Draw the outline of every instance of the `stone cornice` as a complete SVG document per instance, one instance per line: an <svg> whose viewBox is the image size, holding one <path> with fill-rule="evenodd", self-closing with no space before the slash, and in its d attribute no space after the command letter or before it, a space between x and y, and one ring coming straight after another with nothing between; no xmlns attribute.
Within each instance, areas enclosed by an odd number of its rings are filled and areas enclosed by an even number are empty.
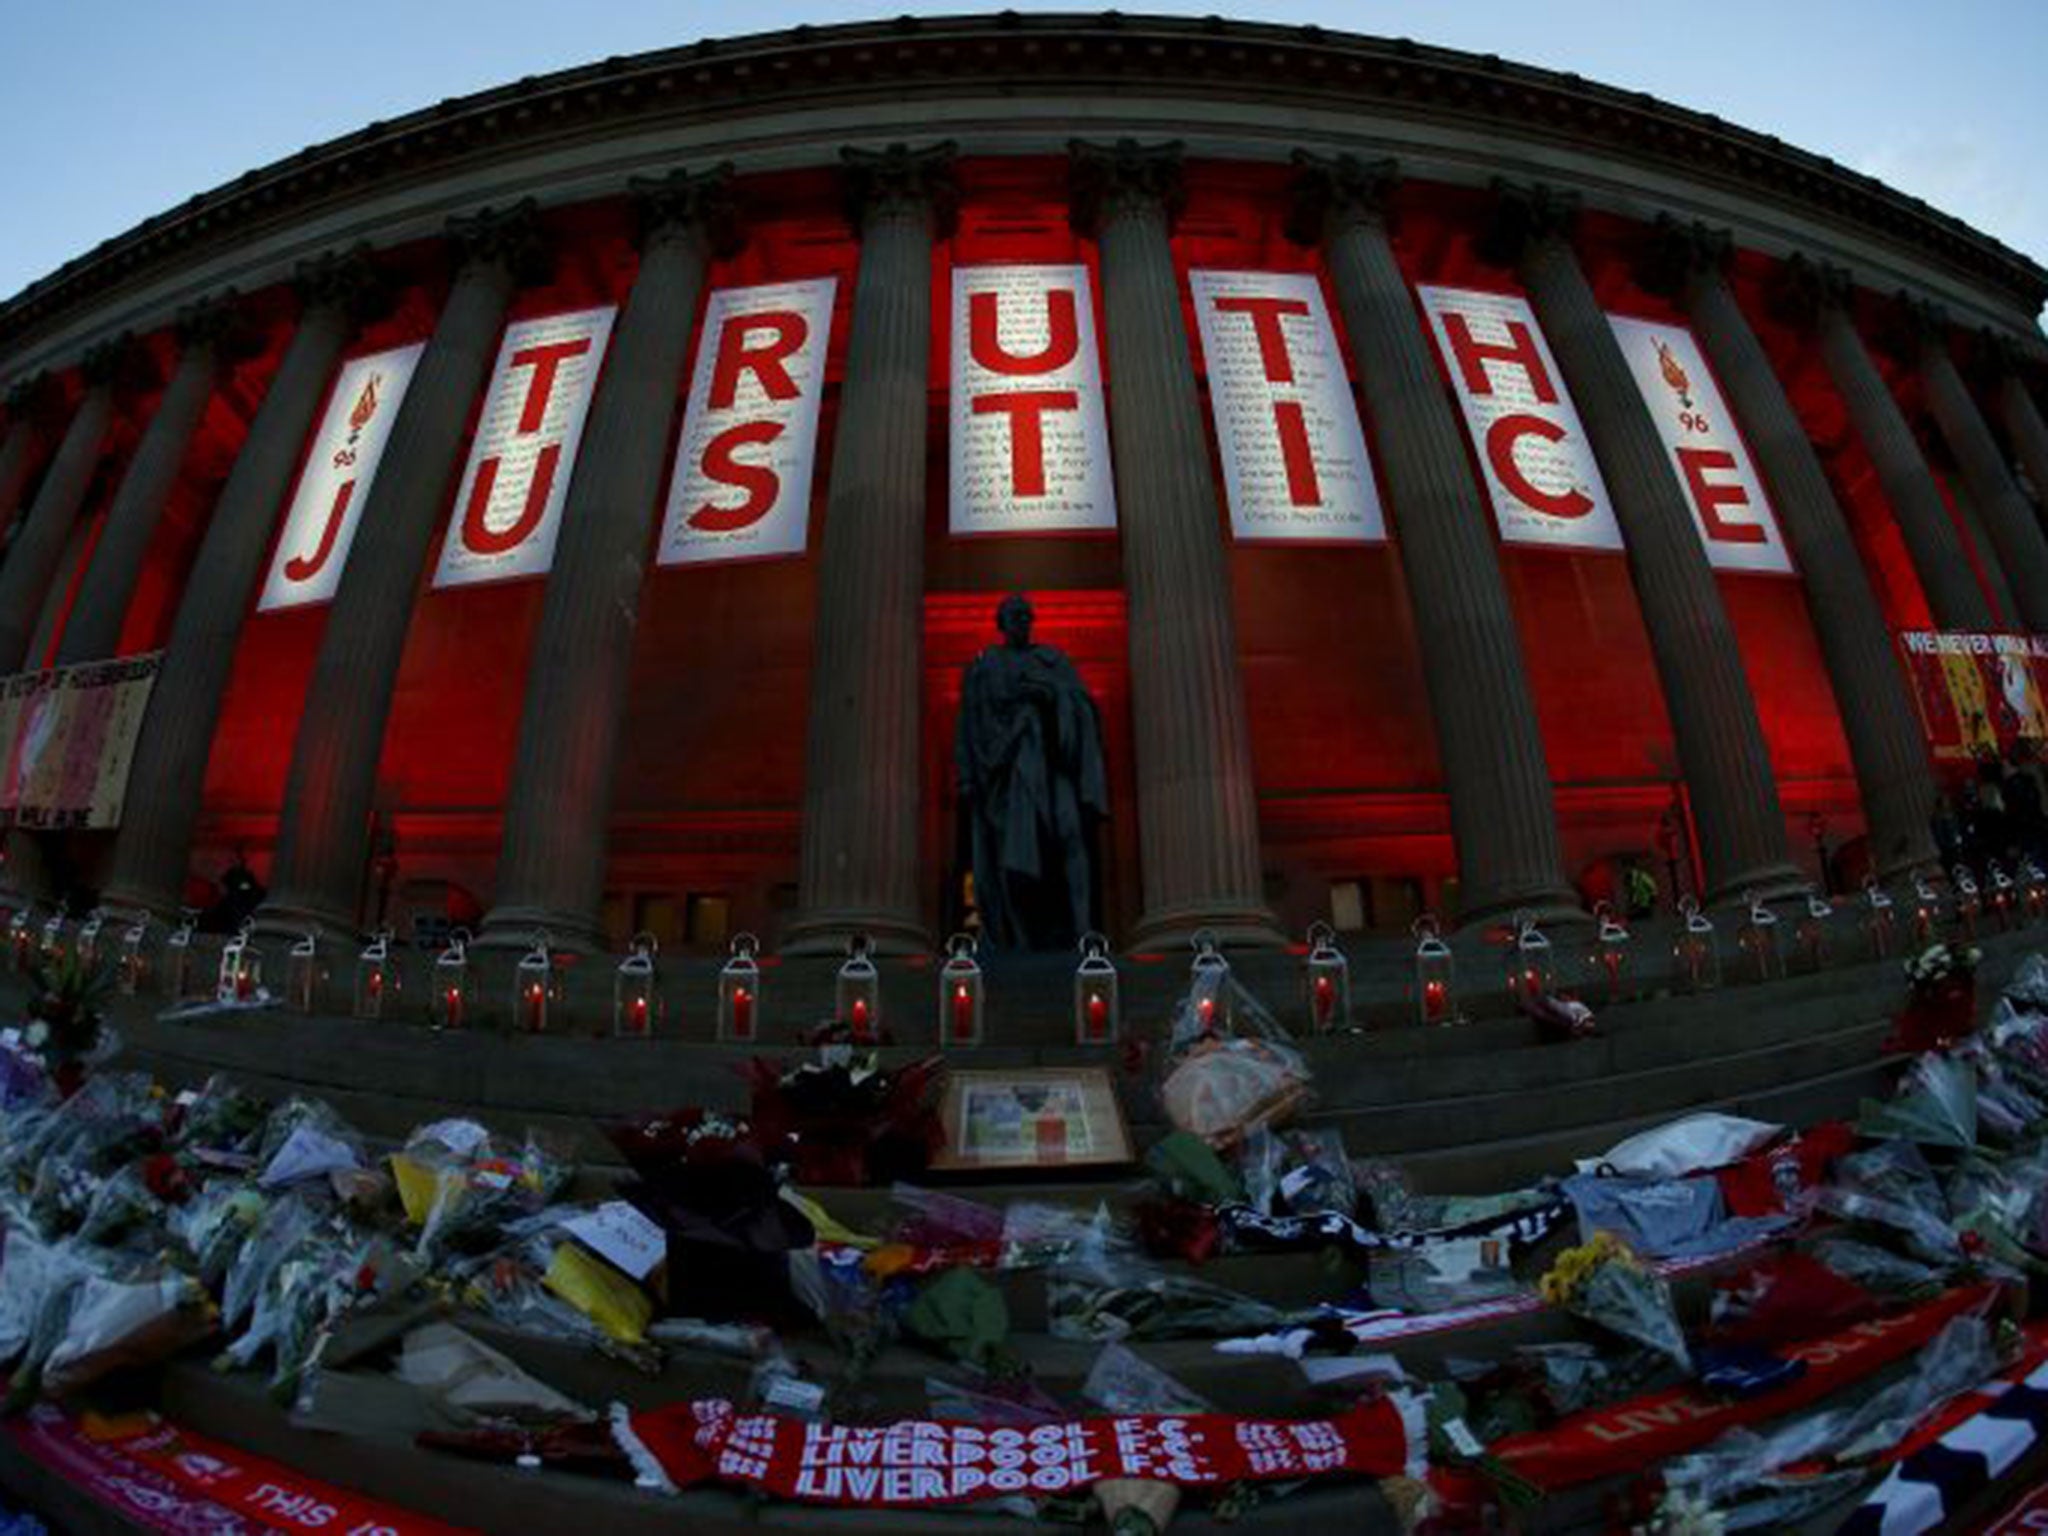
<svg viewBox="0 0 2048 1536"><path fill-rule="evenodd" d="M0 344L65 316L128 283L399 177L485 165L514 149L652 120L768 110L825 99L897 103L907 94L1065 86L1330 105L1364 114L1384 112L1574 143L1773 198L1910 247L2036 311L2048 293L2048 270L1948 215L1822 157L1649 96L1483 55L1303 27L1118 15L1005 14L963 18L907 18L716 40L588 65L454 99L305 150L192 199L81 255L0 306Z"/></svg>

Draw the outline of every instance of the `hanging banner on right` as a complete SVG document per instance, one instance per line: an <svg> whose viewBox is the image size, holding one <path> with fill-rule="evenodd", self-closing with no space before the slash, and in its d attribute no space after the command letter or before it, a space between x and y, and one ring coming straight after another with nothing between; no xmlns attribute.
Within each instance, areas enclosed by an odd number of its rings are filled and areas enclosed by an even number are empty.
<svg viewBox="0 0 2048 1536"><path fill-rule="evenodd" d="M1608 319L1673 463L1674 471L1691 510L1711 566L1718 570L1791 574L1795 569L1760 479L1727 406L1689 328L1609 314Z"/></svg>
<svg viewBox="0 0 2048 1536"><path fill-rule="evenodd" d="M1985 754L2009 757L2022 742L2038 754L2048 745L2048 702L2044 702L2043 684L2048 681L2048 638L2019 635L1963 632L1905 631L1898 638L1931 754L1938 763L1966 763Z"/></svg>
<svg viewBox="0 0 2048 1536"><path fill-rule="evenodd" d="M1621 551L1623 538L1585 431L1528 301L1519 295L1426 285L1416 288L1459 400L1505 544L1581 550Z"/></svg>

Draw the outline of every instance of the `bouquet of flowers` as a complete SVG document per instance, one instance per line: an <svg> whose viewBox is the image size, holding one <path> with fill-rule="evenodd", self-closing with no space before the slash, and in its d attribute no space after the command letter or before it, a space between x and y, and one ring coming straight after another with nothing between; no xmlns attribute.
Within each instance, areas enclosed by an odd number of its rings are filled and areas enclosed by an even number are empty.
<svg viewBox="0 0 2048 1536"><path fill-rule="evenodd" d="M1890 1048L1917 1051L1945 1048L1970 1032L1974 1023L1975 971L1983 956L1980 948L1935 942L1907 961L1904 968L1911 989L1908 1005L1900 1016L1895 1034L1887 1043Z"/></svg>
<svg viewBox="0 0 2048 1536"><path fill-rule="evenodd" d="M1542 1300L1667 1357L1690 1373L1691 1359L1682 1330L1676 1318L1669 1289L1619 1238L1600 1230L1588 1243L1565 1249L1539 1283Z"/></svg>
<svg viewBox="0 0 2048 1536"><path fill-rule="evenodd" d="M31 1020L23 1035L24 1044L43 1064L63 1097L68 1098L82 1084L86 1068L111 1054L116 1041L102 1026L101 1009L112 989L112 975L80 960L73 951L47 966L39 960L31 965L30 978L33 995L29 1007Z"/></svg>
<svg viewBox="0 0 2048 1536"><path fill-rule="evenodd" d="M843 1046L825 1048L817 1059L793 1067L757 1058L748 1068L752 1090L750 1114L756 1141L769 1161L788 1163L798 1184L868 1186L921 1175L942 1138L936 1104L942 1063L934 1056L886 1071L874 1052L859 1053Z"/></svg>

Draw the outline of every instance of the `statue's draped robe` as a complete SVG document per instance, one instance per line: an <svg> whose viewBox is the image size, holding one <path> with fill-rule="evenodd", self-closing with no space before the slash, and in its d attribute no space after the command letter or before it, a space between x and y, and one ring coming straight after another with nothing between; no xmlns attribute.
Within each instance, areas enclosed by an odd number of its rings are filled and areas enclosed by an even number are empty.
<svg viewBox="0 0 2048 1536"><path fill-rule="evenodd" d="M976 897L986 938L999 947L1032 948L1071 942L1091 926L1091 885L1087 846L1088 816L1106 816L1108 801L1098 713L1070 660L1052 646L1004 646L985 650L965 671L956 745L957 774L970 811Z"/></svg>

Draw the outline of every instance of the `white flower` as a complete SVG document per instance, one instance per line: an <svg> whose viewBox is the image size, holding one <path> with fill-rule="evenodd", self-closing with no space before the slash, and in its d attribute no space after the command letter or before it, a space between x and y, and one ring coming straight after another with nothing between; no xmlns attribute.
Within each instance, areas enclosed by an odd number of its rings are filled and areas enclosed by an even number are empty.
<svg viewBox="0 0 2048 1536"><path fill-rule="evenodd" d="M24 1042L31 1050L39 1050L47 1043L49 1036L49 1026L45 1021L37 1020L29 1025L24 1034Z"/></svg>

